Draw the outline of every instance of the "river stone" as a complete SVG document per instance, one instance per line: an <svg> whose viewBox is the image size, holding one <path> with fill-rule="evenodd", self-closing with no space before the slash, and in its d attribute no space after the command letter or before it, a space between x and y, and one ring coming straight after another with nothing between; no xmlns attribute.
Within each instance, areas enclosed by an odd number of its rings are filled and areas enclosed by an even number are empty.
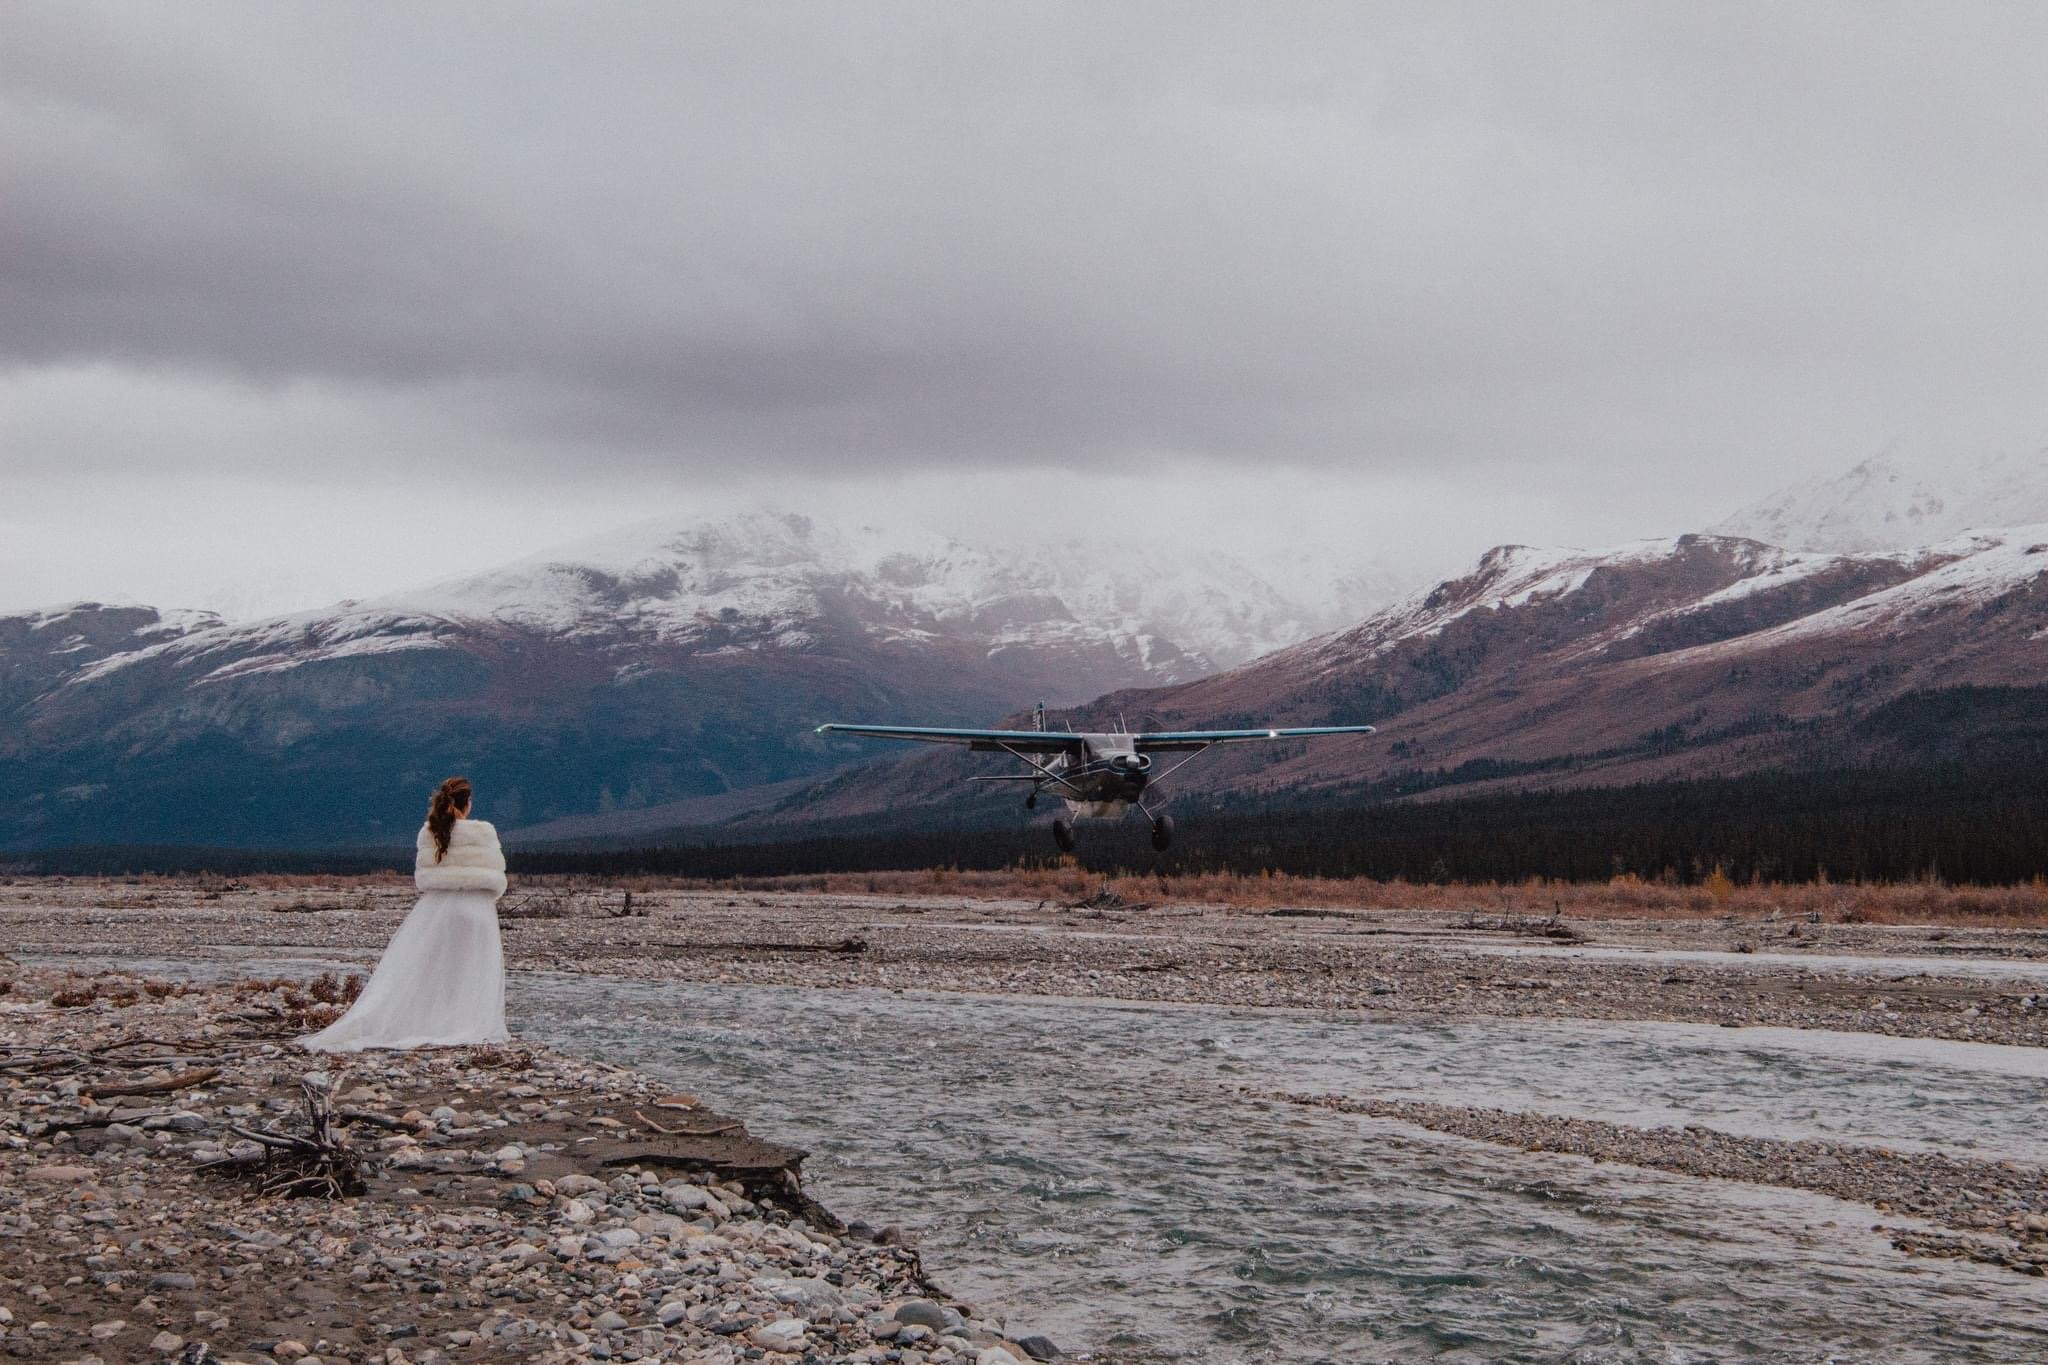
<svg viewBox="0 0 2048 1365"><path fill-rule="evenodd" d="M158 1333L150 1342L150 1348L165 1355L178 1350L184 1346L184 1338L165 1329Z"/></svg>
<svg viewBox="0 0 2048 1365"><path fill-rule="evenodd" d="M191 1290L196 1288L196 1277L188 1273L166 1272L153 1275L148 1284L149 1290Z"/></svg>
<svg viewBox="0 0 2048 1365"><path fill-rule="evenodd" d="M710 1195L700 1187L685 1183L667 1186L663 1191L663 1196L672 1207L682 1211L694 1211L708 1208L710 1201Z"/></svg>
<svg viewBox="0 0 2048 1365"><path fill-rule="evenodd" d="M937 1333L947 1327L945 1312L939 1304L927 1299L912 1299L903 1303L895 1310L894 1317L898 1322L926 1327Z"/></svg>
<svg viewBox="0 0 2048 1365"><path fill-rule="evenodd" d="M1050 1361L1062 1355L1059 1349L1049 1338L1042 1335L1030 1335L1016 1339L1016 1344L1025 1350L1035 1361Z"/></svg>
<svg viewBox="0 0 2048 1365"><path fill-rule="evenodd" d="M842 1301L839 1291L827 1281L817 1277L799 1277L788 1279L764 1277L756 1281L757 1287L766 1289L780 1302L793 1305L800 1304L812 1309L828 1309L838 1307Z"/></svg>
<svg viewBox="0 0 2048 1365"><path fill-rule="evenodd" d="M584 1194L604 1191L607 1187L600 1181L588 1175L580 1173L573 1173L554 1181L554 1189L556 1193L572 1197Z"/></svg>
<svg viewBox="0 0 2048 1365"><path fill-rule="evenodd" d="M671 1300L660 1305L655 1314L656 1319L662 1326L672 1326L687 1317L688 1307L686 1302L679 1300Z"/></svg>
<svg viewBox="0 0 2048 1365"><path fill-rule="evenodd" d="M783 1318L756 1328L747 1335L755 1345L767 1350L792 1352L800 1348L805 1335L806 1325L802 1320L794 1318Z"/></svg>
<svg viewBox="0 0 2048 1365"><path fill-rule="evenodd" d="M624 1331L629 1325L628 1320L615 1310L607 1310L593 1319L593 1326L604 1331Z"/></svg>
<svg viewBox="0 0 2048 1365"><path fill-rule="evenodd" d="M672 1214L643 1214L633 1219L628 1226L643 1237L668 1239L672 1240L682 1236L685 1225L682 1219Z"/></svg>
<svg viewBox="0 0 2048 1365"><path fill-rule="evenodd" d="M94 1174L91 1168L82 1166L45 1164L31 1169L27 1174L29 1179L52 1183L76 1183L90 1180Z"/></svg>

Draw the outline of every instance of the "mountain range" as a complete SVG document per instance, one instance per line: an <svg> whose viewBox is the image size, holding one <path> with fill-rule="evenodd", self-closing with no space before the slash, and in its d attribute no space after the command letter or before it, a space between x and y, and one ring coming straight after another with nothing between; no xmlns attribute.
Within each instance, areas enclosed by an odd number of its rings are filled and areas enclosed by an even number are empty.
<svg viewBox="0 0 2048 1365"><path fill-rule="evenodd" d="M0 847L80 842L367 843L399 837L412 827L414 797L448 771L469 771L506 825L674 805L684 815L733 793L820 773L845 760L809 732L832 714L913 714L965 723L1036 701L1079 702L1107 687L1185 682L1356 617L1373 587L1357 576L1277 586L1246 565L1196 546L1176 554L1052 537L1030 554L975 547L941 535L826 524L802 515L759 512L715 521L643 524L602 539L386 598L240 623L209 614L87 602L0 619Z"/></svg>
<svg viewBox="0 0 2048 1365"><path fill-rule="evenodd" d="M1927 477L1879 456L1845 475L1773 495L1706 532L1589 551L1498 546L1466 573L1392 601L1369 580L1271 575L1198 548L1181 554L1054 538L1026 553L779 513L641 527L409 593L256 621L91 602L0 619L0 849L143 842L265 846L367 845L408 839L422 792L451 770L478 780L490 819L527 839L629 835L734 821L765 832L834 817L958 818L966 759L953 753L899 755L816 739L810 728L826 717L986 724L1045 698L1074 726L1376 722L1384 733L1367 740L1218 751L1188 771L1191 787L1227 796L1354 800L1941 758L2024 741L2048 728L2038 683L2048 659L2048 461L2002 454Z"/></svg>

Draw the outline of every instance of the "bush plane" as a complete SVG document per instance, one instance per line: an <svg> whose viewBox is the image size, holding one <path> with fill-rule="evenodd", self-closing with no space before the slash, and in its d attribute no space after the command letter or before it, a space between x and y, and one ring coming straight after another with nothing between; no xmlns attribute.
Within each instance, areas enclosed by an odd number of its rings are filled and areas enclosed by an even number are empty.
<svg viewBox="0 0 2048 1365"><path fill-rule="evenodd" d="M973 782L1027 782L1025 809L1035 809L1040 794L1049 790L1065 800L1068 816L1053 820L1052 836L1063 853L1075 849L1074 818L1121 818L1135 806L1149 823L1153 848L1163 852L1172 844L1174 821L1143 800L1149 788L1216 744L1375 733L1371 725L1193 731L1092 733L1047 730L1043 703L1035 711L1035 730L1001 730L827 723L816 727L816 733L963 746L975 752L1003 752L1027 765L1028 773L975 776ZM1153 754L1186 754L1159 774L1153 774Z"/></svg>

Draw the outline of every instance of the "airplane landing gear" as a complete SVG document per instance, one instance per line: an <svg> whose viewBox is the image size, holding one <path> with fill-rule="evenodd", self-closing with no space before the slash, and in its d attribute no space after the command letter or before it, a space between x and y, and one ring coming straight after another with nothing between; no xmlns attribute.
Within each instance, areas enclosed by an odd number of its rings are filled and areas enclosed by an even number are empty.
<svg viewBox="0 0 2048 1365"><path fill-rule="evenodd" d="M1155 851L1164 852L1170 847L1175 827L1172 818L1166 815L1161 815L1152 820L1151 841Z"/></svg>
<svg viewBox="0 0 2048 1365"><path fill-rule="evenodd" d="M1052 825L1052 831L1055 842L1061 852L1070 853L1075 850L1076 844L1073 825L1065 819L1056 819Z"/></svg>

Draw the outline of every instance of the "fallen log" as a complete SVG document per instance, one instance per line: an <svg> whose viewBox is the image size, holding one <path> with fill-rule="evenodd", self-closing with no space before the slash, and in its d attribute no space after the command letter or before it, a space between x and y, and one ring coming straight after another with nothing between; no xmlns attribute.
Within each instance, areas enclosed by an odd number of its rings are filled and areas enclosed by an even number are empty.
<svg viewBox="0 0 2048 1365"><path fill-rule="evenodd" d="M218 1068L201 1067L155 1081L106 1086L90 1084L83 1088L97 1099L112 1096L129 1096L167 1093L203 1084L216 1078L221 1074Z"/></svg>

